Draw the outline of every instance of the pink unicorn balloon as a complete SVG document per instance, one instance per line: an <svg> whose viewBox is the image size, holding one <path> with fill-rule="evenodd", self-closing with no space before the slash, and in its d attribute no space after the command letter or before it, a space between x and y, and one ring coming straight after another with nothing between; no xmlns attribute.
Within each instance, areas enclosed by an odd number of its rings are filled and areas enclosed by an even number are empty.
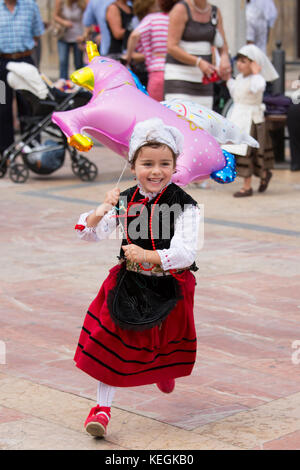
<svg viewBox="0 0 300 470"><path fill-rule="evenodd" d="M173 182L181 186L186 186L190 181L208 178L212 173L223 169L227 166L227 161L219 144L209 133L190 120L159 103L138 89L130 72L120 63L112 59L100 56L94 43L88 43L87 48L89 60L89 65L74 72L71 78L73 82L90 90L93 94L92 98L86 105L76 109L63 112L54 112L52 119L61 129L68 139L69 144L81 151L89 151L94 142L82 132L86 131L91 136L121 156L127 158L129 141L136 123L155 117L161 118L166 124L177 127L184 136L184 149L177 161L176 173L173 178Z"/></svg>

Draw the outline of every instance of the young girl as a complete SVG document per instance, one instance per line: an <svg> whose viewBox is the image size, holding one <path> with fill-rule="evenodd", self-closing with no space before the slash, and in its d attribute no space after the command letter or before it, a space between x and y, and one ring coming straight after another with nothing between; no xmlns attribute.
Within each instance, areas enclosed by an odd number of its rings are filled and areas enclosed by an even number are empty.
<svg viewBox="0 0 300 470"><path fill-rule="evenodd" d="M82 239L93 241L105 239L119 225L123 233L123 237L118 264L111 269L97 296L90 306L86 315L75 356L76 365L98 381L97 406L92 408L85 422L85 428L92 436L104 436L111 414L111 406L116 387L127 387L156 383L161 392L170 393L175 387L175 378L191 374L196 356L196 336L193 313L195 278L191 271L197 270L195 260L200 216L196 201L171 181L176 165L176 159L182 150L183 135L175 128L164 124L162 120L155 118L136 124L130 141L129 158L132 172L137 180L137 185L121 193L117 187L106 193L104 202L96 210L82 214L75 228Z"/></svg>
<svg viewBox="0 0 300 470"><path fill-rule="evenodd" d="M267 149L267 141L268 137L265 131L264 117L263 95L266 85L266 81L272 81L278 79L278 74L269 60L263 52L256 45L247 45L240 49L237 56L237 67L240 74L234 79L228 76L227 85L234 102L232 113L228 119L234 123L253 137L260 143L260 149L255 149L244 144L240 145L227 145L222 147L236 156L237 175L244 178L244 183L242 189L234 193L234 197L245 197L252 196L253 192L251 184L253 174L260 178L259 192L264 192L267 188L272 175L270 170L273 166L273 153L270 145L270 150L269 155Z"/></svg>

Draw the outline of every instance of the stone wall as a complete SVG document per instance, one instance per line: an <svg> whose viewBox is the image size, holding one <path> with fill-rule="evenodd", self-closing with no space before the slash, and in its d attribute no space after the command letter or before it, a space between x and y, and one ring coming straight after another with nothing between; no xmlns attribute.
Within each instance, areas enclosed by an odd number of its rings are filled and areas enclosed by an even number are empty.
<svg viewBox="0 0 300 470"><path fill-rule="evenodd" d="M287 60L295 60L297 57L297 31L298 27L297 22L297 0L274 0L278 10L278 17L275 25L273 30L271 30L269 45L268 49L269 53L276 47L276 42L279 41L283 44L282 45L286 52L286 56Z"/></svg>
<svg viewBox="0 0 300 470"><path fill-rule="evenodd" d="M211 3L219 7L223 18L224 29L230 52L234 56L240 47L242 47L245 43L245 0L211 0Z"/></svg>

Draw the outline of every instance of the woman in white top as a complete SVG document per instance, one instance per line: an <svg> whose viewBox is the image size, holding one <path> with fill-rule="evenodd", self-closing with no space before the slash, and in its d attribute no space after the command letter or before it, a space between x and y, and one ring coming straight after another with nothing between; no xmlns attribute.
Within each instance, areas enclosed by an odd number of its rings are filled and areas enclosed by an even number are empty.
<svg viewBox="0 0 300 470"><path fill-rule="evenodd" d="M87 4L86 0L56 0L54 14L54 20L66 28L64 35L58 40L58 48L59 60L60 78L67 79L69 78L68 70L69 68L69 59L70 49L73 49L74 64L76 69L83 67L83 53L79 46L79 44L83 41L84 27L82 22L83 14Z"/></svg>

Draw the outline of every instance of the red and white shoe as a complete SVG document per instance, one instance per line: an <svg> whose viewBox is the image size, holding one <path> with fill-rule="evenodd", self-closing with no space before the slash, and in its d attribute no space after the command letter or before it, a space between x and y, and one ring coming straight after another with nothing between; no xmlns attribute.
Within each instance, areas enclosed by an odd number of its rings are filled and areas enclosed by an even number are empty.
<svg viewBox="0 0 300 470"><path fill-rule="evenodd" d="M111 407L101 407L98 405L92 408L86 420L84 425L87 432L93 436L98 437L103 437L106 433L107 426L109 422L111 415Z"/></svg>
<svg viewBox="0 0 300 470"><path fill-rule="evenodd" d="M170 393L174 390L175 386L175 379L170 379L168 380L160 381L160 382L156 384L160 391L161 391L164 393Z"/></svg>

